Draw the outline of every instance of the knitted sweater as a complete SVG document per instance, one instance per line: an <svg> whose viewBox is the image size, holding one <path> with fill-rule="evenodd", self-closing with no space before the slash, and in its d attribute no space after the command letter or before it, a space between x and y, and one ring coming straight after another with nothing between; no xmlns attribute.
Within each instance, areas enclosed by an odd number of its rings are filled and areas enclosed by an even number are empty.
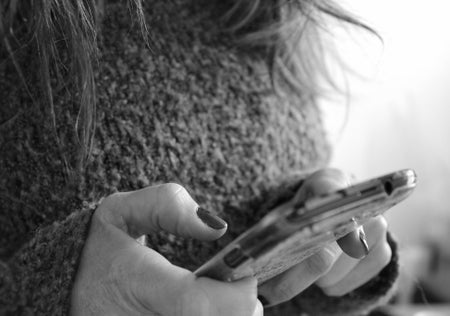
<svg viewBox="0 0 450 316"><path fill-rule="evenodd" d="M292 196L303 177L300 172L326 167L329 152L318 108L313 104L304 104L295 96L274 94L264 63L247 52L243 52L232 46L225 35L218 36L216 23L204 14L200 4L184 0L171 1L147 1L145 11L152 42L152 51L147 48L127 9L120 3L107 3L101 33L100 49L101 57L97 72L97 130L91 162L74 181L65 177L61 150L55 140L47 108L36 103L25 89L20 77L11 65L0 64L0 239L0 315L65 315L70 310L70 294L95 202L112 192L132 190L164 182L177 182L183 185L200 205L224 218L229 224L229 232L217 242L208 243L178 238L161 232L149 236L149 246L160 252L172 262L188 269L194 269L256 221L275 204ZM338 314L359 315L388 297L397 274L397 263L395 254L392 261L378 276L362 287L341 298L328 298L314 285L291 302L267 310L266 315L293 315L309 311L314 315ZM64 91L55 91L56 113L63 153L70 153L74 140L64 123L73 124L66 110ZM30 83L37 78L32 65L24 72Z"/></svg>

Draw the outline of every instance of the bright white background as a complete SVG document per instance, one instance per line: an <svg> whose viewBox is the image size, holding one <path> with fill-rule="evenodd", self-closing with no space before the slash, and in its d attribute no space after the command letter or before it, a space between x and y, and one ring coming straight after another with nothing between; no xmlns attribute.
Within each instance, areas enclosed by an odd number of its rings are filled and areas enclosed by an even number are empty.
<svg viewBox="0 0 450 316"><path fill-rule="evenodd" d="M353 173L359 180L407 167L415 169L419 177L418 187L412 197L387 213L391 229L399 238L402 246L421 243L437 231L450 230L450 10L450 2L445 0L420 1L416 0L380 0L376 1L362 0L347 0L346 7L376 29L384 39L383 44L373 38L356 35L350 41L348 36L340 41L339 48L346 61L365 78L349 77L351 94L348 117L346 118L346 106L341 99L341 105L336 105L338 99L330 99L323 102L331 139L335 147L332 165Z"/></svg>

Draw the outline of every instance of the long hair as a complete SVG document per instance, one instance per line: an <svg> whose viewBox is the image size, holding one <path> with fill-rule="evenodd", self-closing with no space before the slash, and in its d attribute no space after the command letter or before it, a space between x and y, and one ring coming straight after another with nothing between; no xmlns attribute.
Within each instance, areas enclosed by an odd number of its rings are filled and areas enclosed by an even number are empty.
<svg viewBox="0 0 450 316"><path fill-rule="evenodd" d="M339 89L331 76L325 59L331 56L339 63L344 66L335 48L333 33L333 28L337 24L329 22L336 22L343 27L353 26L380 38L376 31L362 22L337 4L329 0L230 0L231 4L229 8L222 17L228 30L234 34L237 42L242 45L264 52L269 69L273 85L281 85L289 89L289 93L295 93L304 99L314 100L322 94L325 86Z"/></svg>
<svg viewBox="0 0 450 316"><path fill-rule="evenodd" d="M16 51L24 46L31 45L37 49L40 77L40 86L50 113L56 141L62 151L58 135L53 94L55 86L52 82L53 78L66 83L66 89L71 89L72 103L77 115L73 125L78 145L78 166L83 166L87 160L93 141L95 126L95 108L96 102L94 69L98 58L97 41L97 34L103 10L103 0L56 0L38 1L0 0L0 54L3 58L0 63L7 61L12 62L25 88L27 83L20 64L16 57ZM259 51L267 63L273 84L286 87L303 98L314 99L320 92L318 81L320 77L332 83L323 59L328 46L322 39L322 34L326 32L326 19L330 18L376 33L344 10L328 0L215 0L221 11L221 18L225 32L232 33L237 45ZM148 37L141 0L129 0L128 5L133 12L142 30L143 40L147 41ZM62 156L68 169L70 165L62 152Z"/></svg>
<svg viewBox="0 0 450 316"><path fill-rule="evenodd" d="M98 59L97 34L103 10L103 0L56 0L36 1L0 0L0 54L3 58L0 62L12 62L27 92L32 99L37 100L28 87L28 83L23 72L23 65L17 57L19 51L31 46L37 53L37 62L39 66L39 76L40 92L49 111L54 133L54 137L67 171L71 174L73 168L78 169L85 164L92 148L95 126L96 98L94 70ZM77 157L67 157L57 131L56 110L57 103L53 97L56 85L58 89L65 89L70 91L75 118L72 126L75 131L76 142L79 147L75 151ZM143 15L141 0L129 0L128 5L135 14L143 30L146 31Z"/></svg>

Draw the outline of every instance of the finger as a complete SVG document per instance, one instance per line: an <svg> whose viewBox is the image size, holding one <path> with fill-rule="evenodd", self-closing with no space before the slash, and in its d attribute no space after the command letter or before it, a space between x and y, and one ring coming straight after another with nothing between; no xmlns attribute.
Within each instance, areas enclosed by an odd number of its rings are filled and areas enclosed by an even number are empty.
<svg viewBox="0 0 450 316"><path fill-rule="evenodd" d="M346 277L361 261L361 260L351 257L344 253L344 254L340 256L329 272L317 280L316 284L320 287L324 288L329 287L337 283ZM383 242L383 238L386 234L387 228L387 224L385 220L382 216L379 216L370 220L364 225L367 236L369 248L374 248L379 242Z"/></svg>
<svg viewBox="0 0 450 316"><path fill-rule="evenodd" d="M296 197L297 201L304 200L312 196L318 196L348 187L351 183L353 177L344 173L337 169L322 169L312 174L306 181ZM360 259L367 255L367 249L361 241L359 231L353 231L338 240L338 244L345 253L354 258Z"/></svg>
<svg viewBox="0 0 450 316"><path fill-rule="evenodd" d="M263 316L264 312L264 309L262 304L258 299L257 302L254 313L253 312L252 316Z"/></svg>
<svg viewBox="0 0 450 316"><path fill-rule="evenodd" d="M330 286L323 286L322 289L328 296L339 296L344 295L354 290L367 282L374 277L391 261L392 251L385 237L382 241L377 243L372 249L369 254L356 265L344 278Z"/></svg>
<svg viewBox="0 0 450 316"><path fill-rule="evenodd" d="M370 251L370 247L366 247L367 243L366 242L366 238L361 236L361 232L359 230L360 228L351 232L337 240L338 244L345 253L349 256L356 259L361 259L365 257L368 253ZM364 238L363 240L360 238Z"/></svg>
<svg viewBox="0 0 450 316"><path fill-rule="evenodd" d="M342 251L335 242L325 247L317 253L309 257L300 263L263 284L258 289L259 293L265 300L267 305L274 305L291 299L307 288L323 275L327 273L342 253Z"/></svg>
<svg viewBox="0 0 450 316"><path fill-rule="evenodd" d="M329 168L327 169L322 169L313 173L306 179L304 183L299 190L294 199L297 201L303 201L313 196L321 195L332 192L336 190L344 188L349 186L351 182L350 177L338 169Z"/></svg>
<svg viewBox="0 0 450 316"><path fill-rule="evenodd" d="M323 287L322 289L328 296L342 296L352 291L366 283L378 274L390 261L392 254L390 246L386 243L380 244L365 258L343 279L339 282L329 287Z"/></svg>
<svg viewBox="0 0 450 316"><path fill-rule="evenodd" d="M105 199L100 206L99 215L102 219L125 231L135 238L147 233L164 230L173 234L185 237L190 237L202 240L213 240L218 238L225 233L227 226L226 222L217 216L199 207L186 190L180 185L173 183L169 183L161 185L154 186L131 192L115 194Z"/></svg>
<svg viewBox="0 0 450 316"><path fill-rule="evenodd" d="M349 256L343 253L337 260L331 269L325 274L318 279L315 284L322 288L329 287L337 283L347 276L359 263L361 259L356 259Z"/></svg>

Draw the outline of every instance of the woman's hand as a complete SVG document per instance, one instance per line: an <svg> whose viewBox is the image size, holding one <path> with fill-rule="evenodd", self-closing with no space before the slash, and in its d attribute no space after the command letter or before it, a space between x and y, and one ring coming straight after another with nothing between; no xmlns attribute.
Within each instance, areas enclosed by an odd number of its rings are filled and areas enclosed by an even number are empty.
<svg viewBox="0 0 450 316"><path fill-rule="evenodd" d="M106 198L98 208L93 217L89 235L83 253L72 296L71 314L77 315L262 315L262 304L256 299L257 291L256 279L251 278L231 283L215 281L208 278L197 278L189 271L173 265L158 253L139 244L136 239L141 236L161 229L180 236L189 237L207 241L219 238L226 230L226 224L220 219L201 210L183 187L175 184L165 184L127 193L119 193ZM314 283L330 296L340 296L352 291L378 274L391 258L391 249L386 239L387 223L380 215L367 223L364 227L370 251L367 255L357 233L352 233L333 243L289 270L270 280L258 288L260 299L270 306L289 300ZM349 182L342 172L332 169L315 172L307 179L295 198L300 200L348 186Z"/></svg>
<svg viewBox="0 0 450 316"><path fill-rule="evenodd" d="M90 231L84 248L71 299L71 315L184 315L188 316L217 315L263 315L262 306L257 299L257 285L254 277L231 283L221 282L206 278L197 278L189 271L173 265L158 253L138 243L136 239L144 234L162 230L178 235L207 241L216 239L223 235L226 230L226 222L200 209L184 188L176 184L163 184L128 193L120 193L110 196L104 200L93 215Z"/></svg>
<svg viewBox="0 0 450 316"><path fill-rule="evenodd" d="M311 285L316 283L328 296L341 296L359 287L374 277L391 261L391 249L386 239L387 227L386 221L381 215L364 224L364 229L369 249L369 254L360 240L357 232L353 232L326 247L317 253L285 272L268 281L258 288L260 300L267 305L274 305L291 299ZM347 177L340 171L333 169L324 169L313 174L307 178L295 198L299 201L315 195L323 194L328 192L347 187L350 183Z"/></svg>

